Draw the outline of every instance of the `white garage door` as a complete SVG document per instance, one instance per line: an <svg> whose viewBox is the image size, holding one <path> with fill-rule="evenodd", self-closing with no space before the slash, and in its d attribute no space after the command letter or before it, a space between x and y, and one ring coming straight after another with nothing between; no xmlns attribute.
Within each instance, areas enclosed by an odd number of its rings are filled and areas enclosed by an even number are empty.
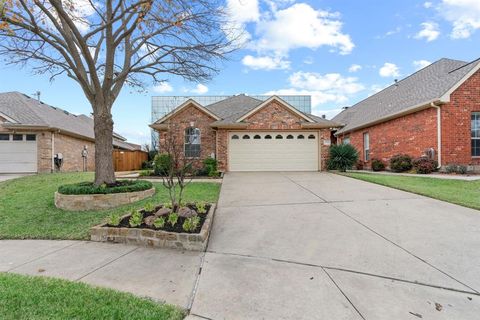
<svg viewBox="0 0 480 320"><path fill-rule="evenodd" d="M315 171L319 170L319 145L317 132L230 132L229 137L229 171Z"/></svg>
<svg viewBox="0 0 480 320"><path fill-rule="evenodd" d="M35 135L27 134L4 134L0 133L0 173L24 173L37 172L37 143Z"/></svg>

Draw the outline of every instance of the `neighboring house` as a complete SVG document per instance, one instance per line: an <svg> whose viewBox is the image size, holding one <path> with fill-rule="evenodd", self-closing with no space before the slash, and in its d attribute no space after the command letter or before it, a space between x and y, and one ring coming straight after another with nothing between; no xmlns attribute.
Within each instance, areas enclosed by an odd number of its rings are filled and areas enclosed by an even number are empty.
<svg viewBox="0 0 480 320"><path fill-rule="evenodd" d="M219 162L219 171L314 171L326 169L325 161L327 157L330 140L331 128L338 127L337 123L309 114L301 112L277 96L273 96L263 101L242 94L227 98L221 101L207 105L203 105L191 99L184 102L171 112L152 124L151 127L160 133L160 152L165 141L172 133L179 144L183 145L185 155L193 159L203 160L208 157L215 157Z"/></svg>
<svg viewBox="0 0 480 320"><path fill-rule="evenodd" d="M95 163L94 126L93 119L84 115L75 115L61 109L47 105L18 92L0 93L0 173L38 173L50 172L59 170L54 161L56 154L62 154L63 162L60 171L93 171ZM114 148L131 151L139 150L140 146L126 142L122 136L114 133ZM89 152L85 162L81 152L85 149Z"/></svg>
<svg viewBox="0 0 480 320"><path fill-rule="evenodd" d="M394 154L407 154L413 157L419 157L427 153L434 156L441 166L452 164L468 165L470 170L480 171L480 60L469 62L446 59L442 59L434 63L343 111L332 120L345 125L335 133L339 143L350 143L359 150L361 158L369 168L372 159L376 158L387 162Z"/></svg>

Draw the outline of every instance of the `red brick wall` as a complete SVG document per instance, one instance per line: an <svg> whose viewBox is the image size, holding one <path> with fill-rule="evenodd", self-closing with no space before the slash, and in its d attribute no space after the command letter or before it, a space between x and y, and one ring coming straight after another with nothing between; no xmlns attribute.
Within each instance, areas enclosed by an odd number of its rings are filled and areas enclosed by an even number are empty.
<svg viewBox="0 0 480 320"><path fill-rule="evenodd" d="M471 112L480 112L480 71L478 71L458 88L453 92L449 103L442 106L442 160L443 164L457 163L467 165L471 164L480 165L480 159L471 157Z"/></svg>
<svg viewBox="0 0 480 320"><path fill-rule="evenodd" d="M175 135L176 140L179 145L183 145L185 137L185 129L189 127L191 122L193 122L195 127L200 129L201 135L201 155L197 162L195 160L195 165L198 169L203 165L201 161L216 153L216 132L209 126L216 119L214 119L191 104L173 116L165 123L170 125L170 130L166 132L159 132L159 149L162 153L162 147L168 135L171 134Z"/></svg>
<svg viewBox="0 0 480 320"><path fill-rule="evenodd" d="M94 171L95 167L95 147L94 142L76 138L62 134L56 133L54 139L54 154L62 153L63 157L63 164L60 171L65 172L70 172L83 171L83 159L81 155L83 149L86 144L88 153L87 162L87 171Z"/></svg>
<svg viewBox="0 0 480 320"><path fill-rule="evenodd" d="M359 152L361 161L364 157L363 134L368 131L370 140L370 159L376 158L383 160L388 166L388 161L392 156L400 153L407 154L413 157L418 157L422 155L427 148L434 148L437 152L437 130L436 109L430 108L366 128L339 137L340 144L346 136L350 136L350 142ZM369 162L366 167L369 167Z"/></svg>

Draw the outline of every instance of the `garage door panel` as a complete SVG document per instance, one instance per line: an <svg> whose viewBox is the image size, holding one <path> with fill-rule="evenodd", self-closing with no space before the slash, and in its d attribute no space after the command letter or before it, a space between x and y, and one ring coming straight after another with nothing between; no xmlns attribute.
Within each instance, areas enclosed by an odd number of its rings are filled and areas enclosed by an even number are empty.
<svg viewBox="0 0 480 320"><path fill-rule="evenodd" d="M318 171L318 136L316 132L232 132L229 136L229 171ZM279 134L283 135L283 139L274 139ZM252 139L257 134L261 136L261 139ZM285 139L290 134L294 136L294 139ZM314 135L315 139L307 139L308 135ZM244 134L250 136L250 139L243 139ZM232 139L232 135L237 135L240 139ZM265 135L270 135L273 139L265 139ZM303 135L305 139L298 139L298 135Z"/></svg>
<svg viewBox="0 0 480 320"><path fill-rule="evenodd" d="M37 145L36 141L0 141L0 173L10 173L37 172Z"/></svg>

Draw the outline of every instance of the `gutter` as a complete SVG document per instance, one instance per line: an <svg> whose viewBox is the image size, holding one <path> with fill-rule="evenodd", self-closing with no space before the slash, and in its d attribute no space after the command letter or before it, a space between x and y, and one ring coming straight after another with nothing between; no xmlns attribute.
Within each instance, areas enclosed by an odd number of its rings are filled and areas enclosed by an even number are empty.
<svg viewBox="0 0 480 320"><path fill-rule="evenodd" d="M437 110L437 142L438 164L437 168L441 168L442 164L441 158L442 156L442 147L441 122L441 107L433 102L429 105Z"/></svg>

